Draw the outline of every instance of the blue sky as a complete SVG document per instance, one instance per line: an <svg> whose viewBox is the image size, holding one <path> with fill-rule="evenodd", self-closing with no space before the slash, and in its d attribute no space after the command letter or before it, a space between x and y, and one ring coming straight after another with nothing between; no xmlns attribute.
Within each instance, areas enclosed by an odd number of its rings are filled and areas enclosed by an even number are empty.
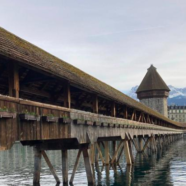
<svg viewBox="0 0 186 186"><path fill-rule="evenodd" d="M55 0L51 1L47 0L0 0L0 26L49 52L114 87L122 91L127 90L140 83L150 65L154 65L167 84L170 84L179 87L186 87L186 0L158 0L154 1L144 0L119 0L115 1L111 0Z"/></svg>

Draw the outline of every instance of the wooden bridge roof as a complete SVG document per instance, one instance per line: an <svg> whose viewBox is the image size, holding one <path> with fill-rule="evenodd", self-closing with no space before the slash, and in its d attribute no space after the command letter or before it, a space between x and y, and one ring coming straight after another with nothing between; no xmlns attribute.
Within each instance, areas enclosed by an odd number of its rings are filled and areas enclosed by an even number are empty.
<svg viewBox="0 0 186 186"><path fill-rule="evenodd" d="M68 80L70 83L86 89L98 95L106 97L111 100L117 102L121 104L127 105L136 109L144 112L161 119L167 122L178 126L182 126L182 124L178 122L173 121L165 117L159 113L136 101L128 96L108 85L102 82L86 73L64 61L54 56L34 45L20 38L0 27L0 55L4 56L10 59L12 59L25 64L41 70L53 75L55 77L59 77Z"/></svg>
<svg viewBox="0 0 186 186"><path fill-rule="evenodd" d="M151 65L142 81L136 92L137 93L145 91L158 90L168 91L169 92L170 90L164 81L156 70L156 68L152 65Z"/></svg>

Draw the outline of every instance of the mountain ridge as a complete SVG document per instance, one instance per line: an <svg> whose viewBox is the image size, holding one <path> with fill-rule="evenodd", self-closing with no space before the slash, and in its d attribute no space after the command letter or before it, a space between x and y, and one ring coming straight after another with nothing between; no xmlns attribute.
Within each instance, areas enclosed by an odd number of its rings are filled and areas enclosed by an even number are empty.
<svg viewBox="0 0 186 186"><path fill-rule="evenodd" d="M186 106L186 87L182 88L178 88L171 85L168 85L168 86L170 90L168 100L168 105L175 105L182 106ZM135 86L130 89L132 90L129 90L126 94L132 98L138 101L136 91L138 87L138 85Z"/></svg>

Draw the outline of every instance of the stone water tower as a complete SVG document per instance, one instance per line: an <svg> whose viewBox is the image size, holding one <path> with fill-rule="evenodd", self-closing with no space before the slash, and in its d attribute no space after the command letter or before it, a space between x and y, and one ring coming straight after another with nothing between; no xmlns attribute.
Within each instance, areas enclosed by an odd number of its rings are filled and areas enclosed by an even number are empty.
<svg viewBox="0 0 186 186"><path fill-rule="evenodd" d="M137 96L140 101L140 102L153 109L154 110L158 111L158 112L167 117L167 97L168 99L170 89L168 87L159 74L156 70L156 68L152 65L151 65L141 83L136 92L137 94Z"/></svg>

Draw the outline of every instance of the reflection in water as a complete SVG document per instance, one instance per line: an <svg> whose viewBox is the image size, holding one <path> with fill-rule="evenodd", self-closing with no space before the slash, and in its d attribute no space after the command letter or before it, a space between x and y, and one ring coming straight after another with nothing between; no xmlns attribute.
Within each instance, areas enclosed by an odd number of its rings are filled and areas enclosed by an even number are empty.
<svg viewBox="0 0 186 186"><path fill-rule="evenodd" d="M102 166L101 162L95 164L95 166L93 167L96 184L100 186L104 186L108 185L115 186L178 186L185 185L186 179L186 148L184 148L186 144L186 140L181 140L174 143L174 145L169 146L166 151L160 151L156 154L152 154L148 151L142 154L135 154L135 162L133 166L126 165L125 159L123 154L122 154L119 165L106 166ZM28 147L24 147L19 144L15 144L12 149L8 151L0 152L0 186L13 185L19 185L32 186L33 169L34 161L34 156L32 148ZM87 185L87 181L86 176L83 160L81 156L77 171L75 176L73 186L80 186ZM42 158L41 186L54 186L56 185L55 181L48 168L44 160ZM62 175L61 170L62 167L61 162L61 151L47 151L48 156L56 170L58 176L61 180ZM70 178L73 168L77 154L77 151L70 150L69 153L69 178Z"/></svg>

